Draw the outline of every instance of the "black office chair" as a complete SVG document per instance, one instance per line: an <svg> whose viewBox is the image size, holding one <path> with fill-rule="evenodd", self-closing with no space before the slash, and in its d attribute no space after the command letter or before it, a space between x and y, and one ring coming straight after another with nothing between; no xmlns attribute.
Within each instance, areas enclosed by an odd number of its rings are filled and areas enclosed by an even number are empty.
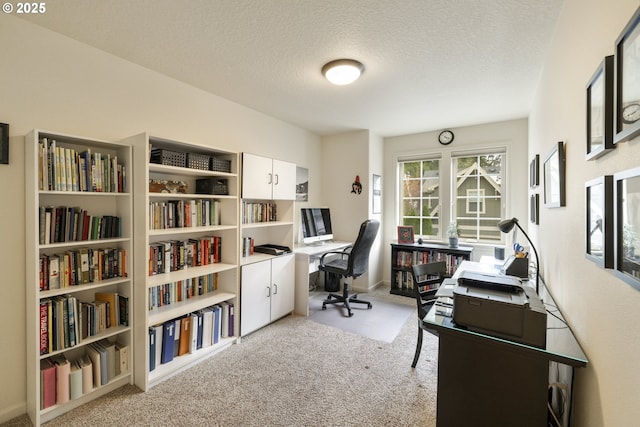
<svg viewBox="0 0 640 427"><path fill-rule="evenodd" d="M349 246L342 251L334 251L323 254L320 260L319 270L337 275L343 279L343 291L342 295L330 293L327 298L323 302L322 309L325 310L327 304L336 304L343 303L347 310L349 318L353 315L350 304L355 303L366 304L368 309L372 307L371 303L367 301L359 300L357 294L349 294L350 288L350 283L345 279L350 278L354 279L360 276L368 270L369 256L372 245L375 239L380 225L378 221L374 220L366 220L361 224L358 236L354 244ZM339 257L334 256L338 253Z"/></svg>
<svg viewBox="0 0 640 427"><path fill-rule="evenodd" d="M417 364L421 350L423 337L423 325L422 320L425 316L435 301L435 294L444 279L446 271L446 262L434 262L423 264L417 264L413 265L412 270L414 285L414 294L417 302L418 320L418 338L412 366L414 369Z"/></svg>

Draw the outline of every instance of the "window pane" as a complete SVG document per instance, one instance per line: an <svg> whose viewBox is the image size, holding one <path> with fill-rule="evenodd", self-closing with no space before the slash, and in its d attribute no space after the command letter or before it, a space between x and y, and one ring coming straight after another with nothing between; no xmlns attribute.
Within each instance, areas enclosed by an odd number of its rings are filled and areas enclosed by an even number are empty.
<svg viewBox="0 0 640 427"><path fill-rule="evenodd" d="M434 235L433 220L438 216L440 207L439 193L440 179L439 167L441 162L437 159L404 162L400 162L401 190L402 197L401 204L401 217L402 225L413 225L415 235L428 237ZM435 227L436 233L439 228Z"/></svg>

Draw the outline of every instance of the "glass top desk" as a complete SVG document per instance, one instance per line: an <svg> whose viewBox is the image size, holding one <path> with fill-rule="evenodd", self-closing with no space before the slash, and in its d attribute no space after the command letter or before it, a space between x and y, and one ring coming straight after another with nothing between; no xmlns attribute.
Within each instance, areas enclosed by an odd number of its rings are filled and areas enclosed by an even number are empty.
<svg viewBox="0 0 640 427"><path fill-rule="evenodd" d="M451 316L451 306L446 304L450 300L438 298L421 323L422 328L435 332L439 336L437 419L437 426L491 425L496 426L547 426L547 404L549 396L549 372L550 362L556 362L571 368L587 366L588 361L546 287L540 283L540 294L547 311L547 341L544 349L473 331L455 325ZM465 261L459 266L451 281L444 282L443 287L454 282L463 270L497 272L493 264L484 261L480 263Z"/></svg>

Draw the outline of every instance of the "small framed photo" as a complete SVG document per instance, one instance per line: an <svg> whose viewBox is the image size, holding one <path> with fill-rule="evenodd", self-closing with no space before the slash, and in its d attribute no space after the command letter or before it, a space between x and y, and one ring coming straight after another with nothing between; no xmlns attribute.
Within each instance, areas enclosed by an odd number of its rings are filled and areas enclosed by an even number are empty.
<svg viewBox="0 0 640 427"><path fill-rule="evenodd" d="M414 230L413 226L399 226L397 227L398 235L398 243L405 244L410 243L414 243Z"/></svg>
<svg viewBox="0 0 640 427"><path fill-rule="evenodd" d="M613 211L613 176L607 175L589 181L585 183L586 203L586 257L600 266L604 268L613 268L614 264L613 241L614 226L613 221L614 216Z"/></svg>
<svg viewBox="0 0 640 427"><path fill-rule="evenodd" d="M530 196L530 220L532 224L538 225L539 223L539 193L535 193Z"/></svg>
<svg viewBox="0 0 640 427"><path fill-rule="evenodd" d="M615 235L614 254L615 274L620 278L640 291L640 166L632 169L614 174L613 179L615 196L614 200L615 220Z"/></svg>
<svg viewBox="0 0 640 427"><path fill-rule="evenodd" d="M626 141L631 139L640 134L640 80L637 76L640 76L640 8L638 8L615 42L615 57L614 61L615 73L615 96L614 143Z"/></svg>
<svg viewBox="0 0 640 427"><path fill-rule="evenodd" d="M374 174L372 176L372 213L377 214L381 213L382 209L381 207L382 203L382 179L380 175Z"/></svg>
<svg viewBox="0 0 640 427"><path fill-rule="evenodd" d="M586 160L596 159L614 148L613 135L613 56L607 56L601 63L587 85L587 112L586 110L587 123Z"/></svg>
<svg viewBox="0 0 640 427"><path fill-rule="evenodd" d="M552 208L565 206L565 164L566 160L565 156L564 145L561 140L554 147L544 162L543 170L544 182L544 203L546 207Z"/></svg>
<svg viewBox="0 0 640 427"><path fill-rule="evenodd" d="M530 176L529 180L530 184L530 188L536 188L539 184L539 156L540 155L536 154L530 163Z"/></svg>
<svg viewBox="0 0 640 427"><path fill-rule="evenodd" d="M0 164L9 164L9 125L4 123L0 123Z"/></svg>

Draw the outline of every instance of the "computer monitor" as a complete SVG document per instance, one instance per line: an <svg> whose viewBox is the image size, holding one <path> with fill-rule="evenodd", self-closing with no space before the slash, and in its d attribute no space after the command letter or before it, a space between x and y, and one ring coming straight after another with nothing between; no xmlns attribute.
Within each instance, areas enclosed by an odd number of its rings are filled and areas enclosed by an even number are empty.
<svg viewBox="0 0 640 427"><path fill-rule="evenodd" d="M301 208L301 219L304 244L321 244L325 241L333 239L330 212L329 208Z"/></svg>

